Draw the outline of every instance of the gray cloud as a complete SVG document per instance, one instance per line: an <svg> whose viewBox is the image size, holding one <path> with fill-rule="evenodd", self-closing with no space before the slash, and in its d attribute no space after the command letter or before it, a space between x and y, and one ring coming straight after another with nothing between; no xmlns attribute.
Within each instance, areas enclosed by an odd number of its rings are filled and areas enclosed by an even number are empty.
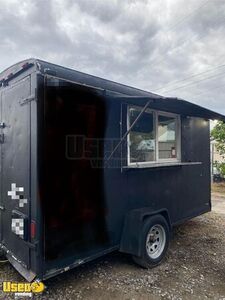
<svg viewBox="0 0 225 300"><path fill-rule="evenodd" d="M216 110L225 113L224 97L225 87L224 75L181 88L180 87L214 74L225 72L225 68L179 83L173 81L199 73L225 63L225 33L224 20L225 2L221 0L202 1L170 0L110 0L66 0L62 1L58 0L0 0L0 52L1 56L0 65L1 70L18 61L30 57L36 57L79 70L151 91L164 87L157 92L164 95L175 96L189 100ZM174 83L167 87L170 82Z"/></svg>

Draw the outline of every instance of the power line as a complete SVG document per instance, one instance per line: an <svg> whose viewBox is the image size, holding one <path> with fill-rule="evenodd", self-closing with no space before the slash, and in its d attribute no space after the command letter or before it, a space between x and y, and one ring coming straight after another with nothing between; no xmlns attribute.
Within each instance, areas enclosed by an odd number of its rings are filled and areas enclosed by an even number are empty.
<svg viewBox="0 0 225 300"><path fill-rule="evenodd" d="M173 91L182 89L192 85L194 85L200 82L213 78L220 76L224 74L225 74L225 72L223 72L212 76L206 77L202 79L195 81L185 85L175 88L164 91L163 93L167 93Z"/></svg>
<svg viewBox="0 0 225 300"><path fill-rule="evenodd" d="M224 86L225 86L225 82L224 84L214 87L211 87L210 90L212 90L220 88ZM203 95L207 93L208 93L208 91L204 91L200 93L199 93L193 96L197 97L201 95Z"/></svg>
<svg viewBox="0 0 225 300"><path fill-rule="evenodd" d="M194 74L181 80L178 80L174 82L170 83L163 87L157 88L159 89L154 90L154 92L162 89L167 88L175 83L178 83L187 81L189 79L197 77L202 75L216 70L221 68L225 67L225 64L224 64L203 72L196 74ZM182 89L188 86L194 85L198 83L224 74L225 73L221 73L201 79L194 82L189 83L185 85L167 90L164 93L177 90ZM208 32L207 32L203 34L196 39L192 37L193 38L185 39L184 38L183 43L186 42L194 40L195 43L200 40L208 34ZM176 23L175 24L175 25L171 27L171 29L176 27L179 24L185 21L185 19L186 19L192 15L193 15L193 11L191 14L187 15L187 16ZM219 24L220 21L224 19L225 19L223 15L213 23L210 24L212 25ZM153 66L157 63L159 63L164 60L164 58L160 60L156 60L151 64L148 66ZM198 8L194 11L197 11L210 2L211 1L207 1L204 3ZM168 49L170 50L170 51L178 49L179 50L180 49L180 45Z"/></svg>
<svg viewBox="0 0 225 300"><path fill-rule="evenodd" d="M171 86L172 85L187 81L192 78L194 78L202 75L225 67L225 64L221 64L223 65L219 65L215 67L202 72L193 74L180 80L177 80L170 82L167 84L161 87L154 90L152 91L154 92L162 90Z"/></svg>
<svg viewBox="0 0 225 300"><path fill-rule="evenodd" d="M196 43L198 41L205 37L208 33L207 31L206 33L205 33L201 35L196 39L192 37L188 39L183 39L178 46L175 46L171 48L169 48L167 49L171 51L174 50L179 49L184 43L184 42L188 43L186 42L190 42L192 41ZM165 60L165 58L161 58L163 59L153 61L153 63L148 66L151 67ZM220 21L225 19L225 17L223 16L219 19L217 19L217 22L213 23L210 24L213 25L219 24Z"/></svg>
<svg viewBox="0 0 225 300"><path fill-rule="evenodd" d="M207 4L211 2L210 0L208 1L206 1L201 4L203 5L201 5L195 9L189 14L188 14L182 18L177 22L168 28L167 28L166 32L171 31L171 28L173 32L175 27L176 29L177 25L178 25L182 24L184 21L188 19L192 16L203 7L207 5Z"/></svg>

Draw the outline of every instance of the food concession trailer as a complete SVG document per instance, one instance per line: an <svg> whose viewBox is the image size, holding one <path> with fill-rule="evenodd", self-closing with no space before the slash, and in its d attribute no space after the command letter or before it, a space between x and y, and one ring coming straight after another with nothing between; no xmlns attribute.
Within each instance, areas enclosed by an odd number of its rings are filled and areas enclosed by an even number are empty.
<svg viewBox="0 0 225 300"><path fill-rule="evenodd" d="M170 234L174 225L209 211L211 207L210 192L210 144L209 119L225 120L224 116L189 102L175 98L167 98L36 59L29 59L12 66L0 74L0 222L0 245L11 264L29 281L36 279L43 280L116 250L131 254L136 262L144 267L154 267L162 261L169 244Z"/></svg>

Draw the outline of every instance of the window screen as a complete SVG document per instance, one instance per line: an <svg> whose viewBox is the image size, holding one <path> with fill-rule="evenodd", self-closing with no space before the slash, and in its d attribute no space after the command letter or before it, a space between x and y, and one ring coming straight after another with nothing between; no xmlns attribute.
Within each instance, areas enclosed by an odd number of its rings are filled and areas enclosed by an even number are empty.
<svg viewBox="0 0 225 300"><path fill-rule="evenodd" d="M178 142L179 135L178 135L180 123L179 120L179 116L170 113L158 112L159 111L146 110L140 117L133 127L128 136L128 164L132 163L155 162L165 161L178 160L180 151L179 147L180 147L179 140ZM141 108L137 107L129 107L128 112L128 129L134 123L141 111Z"/></svg>
<svg viewBox="0 0 225 300"><path fill-rule="evenodd" d="M177 158L176 143L176 119L177 118L160 115L158 115L158 149L159 159Z"/></svg>
<svg viewBox="0 0 225 300"><path fill-rule="evenodd" d="M146 162L155 160L155 140L154 119L154 115L150 112L144 112L141 118L140 118L132 129L129 136L130 161L131 162ZM134 108L130 108L129 113L129 121L130 127L135 120L140 112L140 109Z"/></svg>

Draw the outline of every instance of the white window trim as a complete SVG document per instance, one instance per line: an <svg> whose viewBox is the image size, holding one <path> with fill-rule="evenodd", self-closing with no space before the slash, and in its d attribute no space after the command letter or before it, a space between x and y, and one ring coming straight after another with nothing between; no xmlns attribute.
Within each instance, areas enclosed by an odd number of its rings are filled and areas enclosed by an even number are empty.
<svg viewBox="0 0 225 300"><path fill-rule="evenodd" d="M135 166L139 167L149 165L149 166L157 164L177 163L181 162L181 124L180 115L163 111L160 111L147 108L145 112L153 113L153 119L154 121L153 126L155 133L155 160L153 161L137 162L130 162L130 133L128 134L127 139L127 165L130 166ZM176 119L176 129L175 133L176 139L176 148L177 156L176 158L160 159L159 160L158 145L158 116L160 115L170 117L172 117ZM127 108L127 129L129 129L131 124L130 125L129 118L129 112L130 108L135 108L141 111L142 107L134 105L128 105Z"/></svg>

